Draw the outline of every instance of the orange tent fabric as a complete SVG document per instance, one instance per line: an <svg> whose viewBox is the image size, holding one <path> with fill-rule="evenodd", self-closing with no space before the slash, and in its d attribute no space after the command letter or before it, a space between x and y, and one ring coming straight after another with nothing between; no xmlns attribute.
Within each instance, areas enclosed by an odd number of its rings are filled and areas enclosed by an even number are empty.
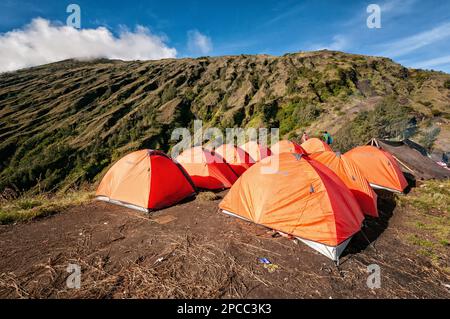
<svg viewBox="0 0 450 319"><path fill-rule="evenodd" d="M288 153L307 154L307 152L297 143L293 141L285 140L280 140L280 141L273 145L272 144L271 150L272 154L279 154L287 152Z"/></svg>
<svg viewBox="0 0 450 319"><path fill-rule="evenodd" d="M267 147L261 145L255 141L250 141L240 146L240 148L247 152L250 155L254 162L258 162L263 159L272 154L271 150Z"/></svg>
<svg viewBox="0 0 450 319"><path fill-rule="evenodd" d="M311 138L301 144L301 147L309 154L326 151L332 151L331 147L328 144L321 140L317 138Z"/></svg>
<svg viewBox="0 0 450 319"><path fill-rule="evenodd" d="M360 230L364 216L353 195L336 174L322 164L298 154L282 153L279 157L279 171L274 174L261 174L261 166L266 161L270 161L270 156L251 167L232 187L219 206L224 212L271 228L297 237L310 246L332 259L336 260L353 235Z"/></svg>
<svg viewBox="0 0 450 319"><path fill-rule="evenodd" d="M215 153L221 156L231 167L235 173L239 176L243 174L246 170L254 164L254 162L250 155L241 148L231 144L223 144L215 149Z"/></svg>
<svg viewBox="0 0 450 319"><path fill-rule="evenodd" d="M215 190L219 189L230 188L237 179L238 177L229 165L224 161L222 157L199 146L193 148L186 150L179 155L176 159L184 168L191 178L197 188Z"/></svg>
<svg viewBox="0 0 450 319"><path fill-rule="evenodd" d="M97 199L106 201L144 211L155 210L170 206L196 193L194 185L187 174L181 166L175 163L172 159L162 152L145 149L128 154L115 163L107 172L100 183L96 192Z"/></svg>
<svg viewBox="0 0 450 319"><path fill-rule="evenodd" d="M370 186L360 169L351 161L342 156L330 151L316 153L312 154L311 153L310 158L323 164L332 170L344 183L351 191L355 197L364 213L369 216L378 217L377 202L377 196L373 189Z"/></svg>
<svg viewBox="0 0 450 319"><path fill-rule="evenodd" d="M346 159L352 160L361 171L372 187L397 192L402 192L406 188L408 184L397 162L390 153L373 146L359 146L349 151L343 155Z"/></svg>

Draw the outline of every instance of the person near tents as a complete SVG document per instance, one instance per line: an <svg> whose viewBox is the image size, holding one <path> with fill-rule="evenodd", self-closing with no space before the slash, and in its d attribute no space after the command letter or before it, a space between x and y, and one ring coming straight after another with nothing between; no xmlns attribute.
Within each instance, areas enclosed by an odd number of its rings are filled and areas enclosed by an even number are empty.
<svg viewBox="0 0 450 319"><path fill-rule="evenodd" d="M333 142L333 137L332 139L331 134L326 131L325 130L322 137L325 142L329 145L331 145Z"/></svg>
<svg viewBox="0 0 450 319"><path fill-rule="evenodd" d="M302 136L301 141L302 143L306 142L309 138L308 133L307 135L306 131L304 131Z"/></svg>

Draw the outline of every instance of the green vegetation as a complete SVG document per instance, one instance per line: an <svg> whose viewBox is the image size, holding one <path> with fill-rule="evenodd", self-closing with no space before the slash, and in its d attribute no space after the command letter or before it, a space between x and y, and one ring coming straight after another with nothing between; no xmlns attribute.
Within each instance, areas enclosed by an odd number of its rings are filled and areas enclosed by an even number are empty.
<svg viewBox="0 0 450 319"><path fill-rule="evenodd" d="M440 132L440 128L439 127L435 127L430 130L425 132L425 134L419 141L420 144L429 150L431 150L436 139Z"/></svg>
<svg viewBox="0 0 450 319"><path fill-rule="evenodd" d="M296 103L292 102L282 107L281 107L277 114L277 119L280 124L280 133L283 135L292 131L297 128L309 126L313 121L319 117L322 111L321 109L315 105L311 104L307 104L304 102L298 102Z"/></svg>
<svg viewBox="0 0 450 319"><path fill-rule="evenodd" d="M364 111L359 113L353 121L347 123L335 134L336 148L344 152L358 145L367 143L372 137L385 138L406 138L414 132L414 116L412 110L408 107L399 103L393 96L385 97L372 111Z"/></svg>
<svg viewBox="0 0 450 319"><path fill-rule="evenodd" d="M446 80L448 81L445 81L444 86L445 88L450 89L450 80Z"/></svg>
<svg viewBox="0 0 450 319"><path fill-rule="evenodd" d="M399 197L400 203L405 204L409 204L421 213L426 214L433 210L441 212L445 215L447 219L450 218L450 181L448 180L439 181L435 180L431 180L425 182L417 188L416 187L417 193L412 193L407 196ZM446 223L448 224L450 231L450 223Z"/></svg>
<svg viewBox="0 0 450 319"><path fill-rule="evenodd" d="M44 193L36 195L25 194L16 199L11 199L7 200L3 199L0 202L0 224L7 224L22 221L30 220L35 218L48 216L64 210L69 207L78 205L89 202L93 197L93 193L88 191L71 191L55 194L44 194Z"/></svg>
<svg viewBox="0 0 450 319"><path fill-rule="evenodd" d="M202 119L205 127L253 127L280 128L284 138L295 138L301 130L312 130L311 135L325 129L333 133L337 149L344 150L367 141L371 137L394 137L411 136L418 130L428 148L439 144L439 136L423 123L448 119L448 92L442 89L442 82L447 88L450 76L442 73L406 69L388 59L347 54L328 51L315 52L291 54L280 57L264 57L247 55L228 57L133 62L111 61L104 59L92 61L65 61L35 68L0 75L0 192L8 186L19 193L30 191L34 193L58 191L97 181L111 164L126 153L143 148L152 148L167 151L177 142L171 140L172 129L180 127L193 128L193 119ZM381 104L373 108L371 98L386 97ZM441 127L444 131L449 122L443 122ZM411 101L434 101L420 103Z"/></svg>
<svg viewBox="0 0 450 319"><path fill-rule="evenodd" d="M422 184L407 196L402 196L398 197L397 201L400 206L415 214L410 223L412 228L413 235L408 235L407 240L412 244L418 247L419 253L429 258L437 265L443 264L444 269L450 273L450 268L445 268L445 260L447 257L447 250L450 243L450 180L443 181L427 181Z"/></svg>

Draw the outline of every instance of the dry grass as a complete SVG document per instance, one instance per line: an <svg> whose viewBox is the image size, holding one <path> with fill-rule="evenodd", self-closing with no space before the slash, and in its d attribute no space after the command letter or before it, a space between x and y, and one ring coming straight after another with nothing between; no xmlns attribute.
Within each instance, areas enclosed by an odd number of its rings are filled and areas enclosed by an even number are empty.
<svg viewBox="0 0 450 319"><path fill-rule="evenodd" d="M29 274L18 276L12 273L6 273L0 274L0 297L17 298L47 298L51 297L66 298L219 298L223 297L244 298L249 289L244 280L256 282L253 286L265 283L252 270L249 266L242 265L227 254L225 250L216 245L193 239L186 236L172 236L167 238L171 243L168 250L150 260L144 259L121 265L114 265L110 263L108 256L97 256L89 260L77 258L68 261L80 265L82 270L81 289L68 289L65 284L68 274L65 269L67 263L63 265L54 260L49 260L46 264L38 265L40 271L36 270Z"/></svg>
<svg viewBox="0 0 450 319"><path fill-rule="evenodd" d="M213 192L207 191L203 192L199 192L197 196L197 199L200 201L214 201L222 198L217 194Z"/></svg>
<svg viewBox="0 0 450 319"><path fill-rule="evenodd" d="M63 210L71 206L80 205L90 201L94 196L92 192L87 190L70 190L63 193L53 194L42 193L37 195L25 194L15 199L4 199L0 200L0 224L7 224L22 221L30 220L38 217L42 217L54 214Z"/></svg>

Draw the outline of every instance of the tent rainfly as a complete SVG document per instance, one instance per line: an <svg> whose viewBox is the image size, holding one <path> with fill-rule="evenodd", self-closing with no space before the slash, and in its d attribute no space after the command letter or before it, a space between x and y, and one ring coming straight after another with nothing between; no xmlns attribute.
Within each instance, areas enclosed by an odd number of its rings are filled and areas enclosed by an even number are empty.
<svg viewBox="0 0 450 319"><path fill-rule="evenodd" d="M229 165L221 156L199 146L183 151L176 159L183 167L189 175L197 188L203 189L214 190L230 188L237 179L237 175Z"/></svg>
<svg viewBox="0 0 450 319"><path fill-rule="evenodd" d="M383 150L373 146L359 146L349 151L343 155L346 159L352 161L361 171L372 187L378 189L384 189L389 191L401 193L408 185L408 184L395 158L389 153Z"/></svg>
<svg viewBox="0 0 450 319"><path fill-rule="evenodd" d="M107 172L101 181L96 192L96 199L131 208L147 212L154 210L161 209L175 204L186 198L196 194L196 190L192 181L184 169L165 154L159 151L144 149L126 155L113 165Z"/></svg>
<svg viewBox="0 0 450 319"><path fill-rule="evenodd" d="M360 231L364 216L354 196L336 174L324 165L299 154L283 153L279 156L279 167L278 172L271 174L261 174L261 165L265 165L267 161L271 161L269 157L253 165L232 187L219 206L224 213L292 235L319 252L336 262L354 234Z"/></svg>

